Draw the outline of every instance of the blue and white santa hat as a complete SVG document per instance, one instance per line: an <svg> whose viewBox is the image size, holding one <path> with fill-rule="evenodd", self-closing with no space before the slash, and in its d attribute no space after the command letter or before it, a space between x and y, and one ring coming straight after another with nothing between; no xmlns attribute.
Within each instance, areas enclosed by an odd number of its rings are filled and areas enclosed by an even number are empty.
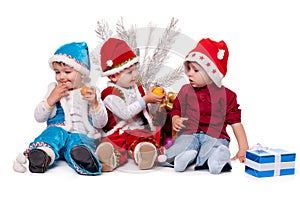
<svg viewBox="0 0 300 197"><path fill-rule="evenodd" d="M86 77L88 77L90 72L90 65L89 50L87 44L84 42L74 42L66 44L65 44L58 48L52 57L48 61L51 68L53 69L53 62L62 62L71 67L72 67Z"/></svg>

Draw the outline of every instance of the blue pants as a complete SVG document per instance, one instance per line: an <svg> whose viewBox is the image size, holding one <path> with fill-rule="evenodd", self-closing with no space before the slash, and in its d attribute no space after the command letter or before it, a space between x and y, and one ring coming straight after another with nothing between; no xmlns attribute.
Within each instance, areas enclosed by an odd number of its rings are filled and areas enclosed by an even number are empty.
<svg viewBox="0 0 300 197"><path fill-rule="evenodd" d="M176 139L174 143L170 148L166 150L167 162L163 165L167 166L174 167L175 171L181 172L185 170L187 166L193 164L191 163L196 163L195 168L201 167L207 161L208 166L209 170L212 174L219 174L224 166L228 163L230 164L230 159L229 142L225 139L218 138L214 138L202 132L189 135L181 135Z"/></svg>
<svg viewBox="0 0 300 197"><path fill-rule="evenodd" d="M96 175L101 174L102 167L100 163L94 153L96 146L93 139L89 138L85 134L77 133L71 133L67 131L60 127L52 126L46 129L31 143L27 151L29 152L30 150L35 149L39 147L46 146L50 148L54 151L55 155L55 162L59 159L63 159L67 162L70 167L74 169L77 173L87 175ZM72 158L70 153L74 146L84 146L88 148L98 164L99 168L99 172L90 172L84 169L77 164ZM51 167L56 163L54 162Z"/></svg>

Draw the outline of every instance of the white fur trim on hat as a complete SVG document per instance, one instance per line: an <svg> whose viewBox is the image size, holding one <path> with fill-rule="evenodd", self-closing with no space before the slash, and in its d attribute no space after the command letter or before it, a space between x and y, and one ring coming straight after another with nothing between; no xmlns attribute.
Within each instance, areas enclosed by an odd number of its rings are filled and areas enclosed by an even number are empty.
<svg viewBox="0 0 300 197"><path fill-rule="evenodd" d="M128 68L134 64L139 62L139 57L136 57L131 60L125 63L125 64L118 67L114 68L111 69L101 73L102 76L109 76L120 72L126 68Z"/></svg>
<svg viewBox="0 0 300 197"><path fill-rule="evenodd" d="M185 59L185 63L188 61L192 62L196 62L204 69L215 84L220 88L222 85L222 80L224 77L222 73L220 72L218 68L211 59L204 54L199 52L191 52Z"/></svg>
<svg viewBox="0 0 300 197"><path fill-rule="evenodd" d="M53 62L63 62L67 65L74 68L76 70L82 74L86 77L89 76L89 71L84 64L82 64L74 59L71 58L64 55L62 55L56 54L58 55L53 55L49 60L49 64L52 69L53 69Z"/></svg>

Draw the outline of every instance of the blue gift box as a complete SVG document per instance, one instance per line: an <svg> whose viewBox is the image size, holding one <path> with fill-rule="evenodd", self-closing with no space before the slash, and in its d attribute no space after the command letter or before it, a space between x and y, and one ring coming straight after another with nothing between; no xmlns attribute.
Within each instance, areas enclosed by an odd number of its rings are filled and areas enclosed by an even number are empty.
<svg viewBox="0 0 300 197"><path fill-rule="evenodd" d="M255 149L253 150L247 150L246 153L246 159L245 172L256 177L271 177L276 176L291 175L295 173L295 162L296 154L282 149Z"/></svg>

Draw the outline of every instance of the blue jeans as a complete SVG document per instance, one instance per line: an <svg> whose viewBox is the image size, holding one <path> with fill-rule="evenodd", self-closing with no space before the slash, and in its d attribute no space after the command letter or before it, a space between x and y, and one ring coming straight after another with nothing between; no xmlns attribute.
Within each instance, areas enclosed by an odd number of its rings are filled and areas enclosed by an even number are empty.
<svg viewBox="0 0 300 197"><path fill-rule="evenodd" d="M176 139L172 146L167 149L165 153L167 157L167 159L166 163L163 164L166 166L173 167L175 166L171 164L174 162L176 156L185 151L188 150L189 146L192 144L194 136L192 135L179 135Z"/></svg>
<svg viewBox="0 0 300 197"><path fill-rule="evenodd" d="M101 165L94 153L96 146L93 139L87 137L87 135L79 133L72 133L68 132L61 127L51 126L44 130L30 145L30 149L34 149L43 146L48 146L54 151L55 155L55 161L61 158L66 160L69 166L74 169L77 173L82 174L93 175L97 175L101 173L102 166ZM81 167L72 159L71 154L71 149L76 146L84 146L88 148L98 164L99 168L99 172L90 172L86 170Z"/></svg>
<svg viewBox="0 0 300 197"><path fill-rule="evenodd" d="M185 170L187 166L196 163L195 168L201 167L207 161L208 166L209 170L212 174L219 174L226 163L230 163L230 158L229 143L226 139L218 138L214 138L202 132L189 135L181 135L176 139L174 143L170 148L166 150L167 161L164 166L174 167L175 171L181 172Z"/></svg>

